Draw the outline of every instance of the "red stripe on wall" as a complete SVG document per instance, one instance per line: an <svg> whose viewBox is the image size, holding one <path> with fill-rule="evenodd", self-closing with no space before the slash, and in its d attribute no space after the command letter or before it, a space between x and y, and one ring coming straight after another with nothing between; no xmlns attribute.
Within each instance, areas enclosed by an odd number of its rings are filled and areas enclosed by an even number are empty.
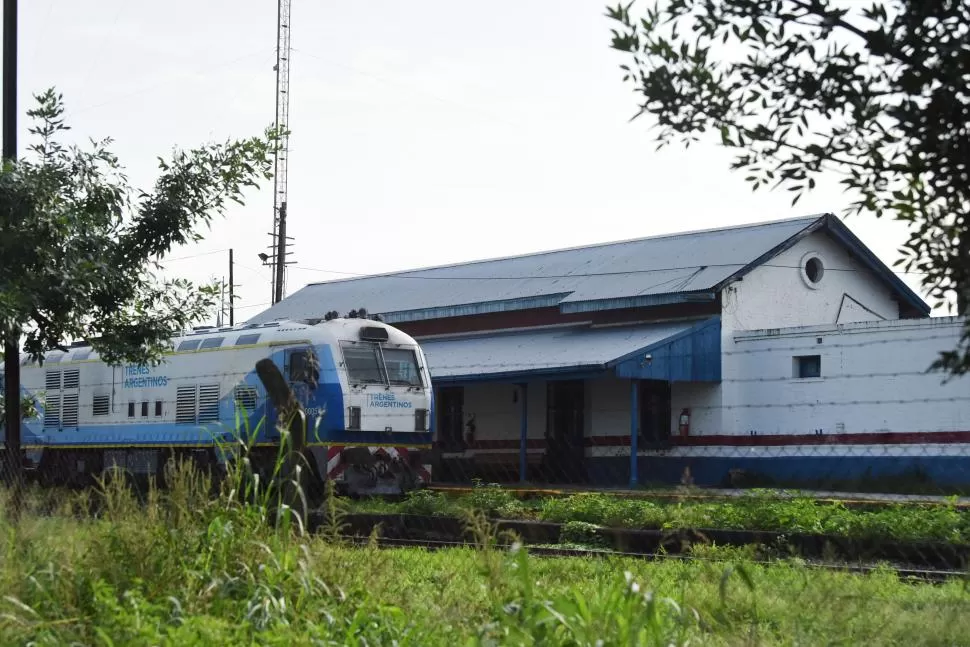
<svg viewBox="0 0 970 647"><path fill-rule="evenodd" d="M730 435L724 434L686 437L672 436L669 443L674 446L728 446L751 447L807 445L873 445L970 443L970 431L951 431L947 432L890 432L827 434ZM584 447L622 447L631 445L629 436L611 435L584 437ZM483 439L471 444L467 449L484 450L519 449L519 439ZM527 445L528 449L543 449L548 445L544 439L530 439Z"/></svg>
<svg viewBox="0 0 970 647"><path fill-rule="evenodd" d="M902 444L939 444L970 443L970 431L953 431L949 432L890 432L825 434L821 435L809 434L775 435L723 435L671 437L672 444L682 446L712 446L719 445L742 446L826 445L862 445L877 444L881 445Z"/></svg>
<svg viewBox="0 0 970 647"><path fill-rule="evenodd" d="M514 439L497 439L479 440L469 444L468 449L480 450L511 449L517 449L521 446L518 437ZM542 449L546 447L546 441L543 439L529 439L526 446L531 449Z"/></svg>

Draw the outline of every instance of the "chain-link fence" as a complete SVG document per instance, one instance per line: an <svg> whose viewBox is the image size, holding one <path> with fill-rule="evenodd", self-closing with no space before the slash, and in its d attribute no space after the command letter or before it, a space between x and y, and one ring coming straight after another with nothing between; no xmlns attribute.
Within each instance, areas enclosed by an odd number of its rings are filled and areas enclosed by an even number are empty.
<svg viewBox="0 0 970 647"><path fill-rule="evenodd" d="M290 448L299 454L308 518L327 524L326 483L354 497L342 500L349 534L366 538L377 529L385 541L448 545L466 540L467 513L477 511L545 551L602 550L641 554L690 554L702 546L756 547L762 556L794 556L826 563L874 564L883 561L914 571L962 570L970 545L970 430L970 392L964 381L893 363L890 353L897 339L815 341L793 343L777 339L735 344L719 352L720 372L692 380L660 379L697 354L633 355L612 366L576 366L564 371L561 362L504 361L432 365L433 386L409 385L397 398L387 386L354 385L342 391L317 390L268 363L270 372L212 370L179 377L173 389L162 378L140 375L85 378L76 367L49 365L23 383L36 386L36 411L22 423L19 456L5 452L4 482L16 503L22 488L93 488L107 471L118 468L139 480L165 486L167 465L183 459L217 477L241 462L262 483L293 480L294 463L285 459ZM307 417L306 427L282 422L297 405ZM863 348L868 360L855 361Z"/></svg>

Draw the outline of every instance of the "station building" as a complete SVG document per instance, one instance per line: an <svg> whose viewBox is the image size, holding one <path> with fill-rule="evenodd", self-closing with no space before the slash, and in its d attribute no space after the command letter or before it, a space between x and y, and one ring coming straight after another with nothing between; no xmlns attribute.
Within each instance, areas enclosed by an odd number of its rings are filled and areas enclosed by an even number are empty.
<svg viewBox="0 0 970 647"><path fill-rule="evenodd" d="M970 481L970 377L945 381L942 374L926 371L939 352L956 347L964 320L957 317L930 317L931 308L836 217L823 215L706 230L342 280L310 284L250 320L253 324L279 319L310 320L363 307L417 338L425 350L434 384L436 448L435 481L491 480L622 485L687 482L710 486L781 483L806 484L869 478L895 478L914 470L940 482Z"/></svg>

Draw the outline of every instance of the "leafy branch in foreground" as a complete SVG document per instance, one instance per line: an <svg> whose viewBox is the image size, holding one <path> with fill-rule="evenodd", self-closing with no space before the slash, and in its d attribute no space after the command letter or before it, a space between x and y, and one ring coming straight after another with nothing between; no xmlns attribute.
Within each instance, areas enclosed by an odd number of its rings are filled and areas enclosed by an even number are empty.
<svg viewBox="0 0 970 647"><path fill-rule="evenodd" d="M607 9L607 15L619 25L612 32L612 47L632 56L621 68L642 99L638 115L651 114L660 128L660 148L678 136L687 145L712 131L724 146L740 150L730 168L745 170L752 187L784 187L793 194L793 205L825 173L837 173L845 190L856 196L845 213L871 212L880 217L889 214L909 225L910 232L897 265L922 275L922 286L939 307L955 298L959 314L966 314L970 296L970 167L970 94L965 75L970 66L970 4L963 2L924 2L920 0L862 3L838 3L827 0L667 0L649 7L638 21L630 15L631 3ZM970 320L956 348L942 353L932 367L953 376L970 372Z"/></svg>
<svg viewBox="0 0 970 647"><path fill-rule="evenodd" d="M109 150L110 140L92 141L89 150L63 144L58 138L70 128L64 123L62 97L50 89L35 97L38 105L27 113L36 122L29 132L38 140L28 147L33 157L5 163L0 176L0 289L0 336L18 343L24 338L23 350L36 362L47 351L60 348L69 340L87 340L106 362L156 363L166 348L168 339L205 316L216 304L218 289L215 285L196 286L183 279L163 280L157 273L160 259L174 247L202 238L197 226L210 224L213 217L224 213L229 202L243 204L243 191L271 177L273 146L278 134L268 129L265 136L202 146L186 151L176 150L168 160L159 158L160 175L150 191L133 191L115 155Z"/></svg>

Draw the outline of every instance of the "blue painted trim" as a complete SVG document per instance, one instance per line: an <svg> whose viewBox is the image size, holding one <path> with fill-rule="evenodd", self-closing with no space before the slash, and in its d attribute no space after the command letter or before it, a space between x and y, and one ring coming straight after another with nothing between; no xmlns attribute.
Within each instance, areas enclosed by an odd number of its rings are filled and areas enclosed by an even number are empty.
<svg viewBox="0 0 970 647"><path fill-rule="evenodd" d="M660 347L691 336L713 325L719 325L720 321L720 315L714 315L681 332L672 335L652 344L614 359L607 363L607 368L613 368L633 358L638 358L644 353Z"/></svg>
<svg viewBox="0 0 970 647"><path fill-rule="evenodd" d="M631 389L631 407L630 432L631 436L630 447L630 478L629 482L631 487L636 487L639 481L638 472L638 448L639 416L639 404L638 399L639 381L635 379L630 381Z"/></svg>
<svg viewBox="0 0 970 647"><path fill-rule="evenodd" d="M606 370L604 365L592 365L590 366L580 366L505 372L501 373L477 374L468 374L436 377L432 375L433 382L436 386L444 384L451 385L490 382L518 382L525 378L530 379L547 377L559 380L570 380L591 379L603 376Z"/></svg>
<svg viewBox="0 0 970 647"><path fill-rule="evenodd" d="M614 369L617 376L622 378L665 379L672 381L719 381L721 373L720 340L720 316L713 316L696 324L687 330L675 334L640 349L600 364L594 364L489 373L473 373L456 375L432 376L433 384L462 384L488 382L511 382L520 381L524 378L589 379L600 377L610 369ZM671 361L664 363L659 356L655 361L656 371L635 370L634 365L644 353L655 353L664 348L673 349L669 356L681 352L683 356L681 363L690 368L670 371Z"/></svg>
<svg viewBox="0 0 970 647"><path fill-rule="evenodd" d="M611 361L608 365L618 378L635 379L655 379L673 382L718 382L721 378L721 316L714 316L684 331ZM653 355L651 362L648 366L641 361L645 354Z"/></svg>
<svg viewBox="0 0 970 647"><path fill-rule="evenodd" d="M676 304L710 302L716 300L716 292L705 291L651 295L580 301L568 301L560 304L560 312L564 314L573 314L632 308Z"/></svg>
<svg viewBox="0 0 970 647"><path fill-rule="evenodd" d="M904 477L918 469L936 485L970 485L970 456L896 456L837 457L833 456L738 457L691 457L639 456L637 462L639 473L644 475L639 481L631 481L635 486L642 482L679 484L687 467L695 486L702 487L732 487L731 475L734 470L742 470L754 475L765 476L782 485L812 484L820 480L864 480L868 478L885 478ZM626 486L626 456L586 458L586 463L593 486L613 485Z"/></svg>
<svg viewBox="0 0 970 647"><path fill-rule="evenodd" d="M527 479L527 468L528 464L527 455L528 429L528 384L522 383L520 386L521 390L520 433L519 464L519 479L521 483L525 483Z"/></svg>
<svg viewBox="0 0 970 647"><path fill-rule="evenodd" d="M390 325L408 322L494 313L526 310L556 306L571 292L564 292L547 295L503 300L489 301L412 310L385 312L380 313L381 318ZM454 281L460 281L460 277L456 277Z"/></svg>

